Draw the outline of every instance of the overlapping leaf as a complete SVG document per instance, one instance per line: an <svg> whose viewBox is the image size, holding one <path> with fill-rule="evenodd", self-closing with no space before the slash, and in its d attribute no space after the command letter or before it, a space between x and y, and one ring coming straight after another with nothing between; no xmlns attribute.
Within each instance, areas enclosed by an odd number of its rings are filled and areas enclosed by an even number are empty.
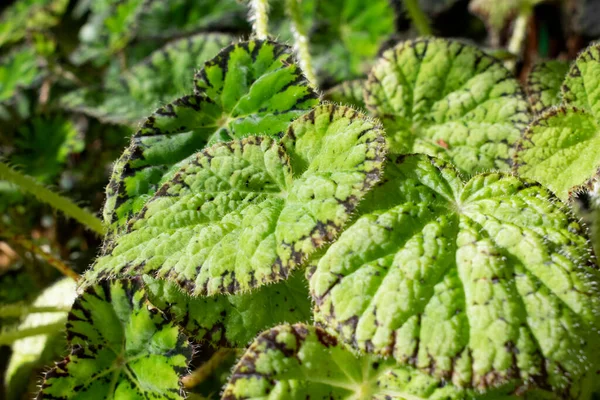
<svg viewBox="0 0 600 400"><path fill-rule="evenodd" d="M269 41L251 41L234 44L225 49L205 65L195 78L195 93L178 99L156 111L133 137L129 148L116 164L107 191L107 200L104 210L105 222L124 224L133 212L139 211L145 202L156 190L160 184L173 175L176 169L175 165L201 149L207 144L258 134L276 136L285 131L291 121L318 103L317 95L309 86L301 71L294 61L290 47Z"/></svg>
<svg viewBox="0 0 600 400"><path fill-rule="evenodd" d="M490 169L505 170L509 168L512 155L512 145L519 139L521 131L529 121L528 104L517 80L496 60L474 47L457 42L440 39L421 39L402 43L387 51L373 68L366 84L365 101L372 114L381 119L386 129L392 153L424 153L452 160L461 172L469 174Z"/></svg>
<svg viewBox="0 0 600 400"><path fill-rule="evenodd" d="M46 374L38 399L100 399L111 398L146 399L150 398L173 399L183 399L179 379L186 370L192 351L187 340L172 323L154 309L150 309L146 301L146 294L139 279L128 281L104 281L88 288L77 298L69 315L67 327L67 337L72 346L71 354Z"/></svg>
<svg viewBox="0 0 600 400"><path fill-rule="evenodd" d="M42 69L34 49L27 47L23 47L0 59L0 104L10 100L21 90L29 87L40 81L42 74Z"/></svg>
<svg viewBox="0 0 600 400"><path fill-rule="evenodd" d="M239 293L264 284L284 279L315 250L335 238L366 191L379 179L385 151L385 145L380 126L352 109L328 104L318 107L292 123L280 143L269 137L252 137L214 145L194 155L156 194L130 222L126 231L87 274L87 280L92 282L101 275L146 273L168 278L193 295L210 295L220 293Z"/></svg>
<svg viewBox="0 0 600 400"><path fill-rule="evenodd" d="M569 63L556 60L552 60L539 63L532 69L527 79L527 83L526 87L531 107L536 114L540 114L548 109L561 103L561 87L569 68Z"/></svg>
<svg viewBox="0 0 600 400"><path fill-rule="evenodd" d="M363 94L364 80L350 80L352 81L347 81L335 86L326 92L324 96L326 100L348 105L350 105L364 109L366 107L364 101Z"/></svg>
<svg viewBox="0 0 600 400"><path fill-rule="evenodd" d="M96 86L82 89L69 93L60 100L63 107L90 115L105 121L133 125L137 124L158 107L184 94L192 91L192 77L195 69L216 55L224 47L231 43L232 39L229 35L221 34L200 34L174 41L154 52L143 61L135 65L115 79L109 79L103 87Z"/></svg>
<svg viewBox="0 0 600 400"><path fill-rule="evenodd" d="M361 217L341 235L320 260L310 282L316 305L316 317L344 340L363 351L391 356L403 365L409 365L458 387L485 390L511 385L526 388L530 386L547 390L562 399L589 398L599 361L589 356L599 351L600 303L600 273L595 265L584 230L549 192L538 184L501 173L481 174L464 183L454 168L441 160L422 155L397 156L388 163L383 183L364 198Z"/></svg>
<svg viewBox="0 0 600 400"><path fill-rule="evenodd" d="M213 345L243 348L263 330L284 322L309 321L312 315L311 303L303 274L299 271L293 274L288 280L265 286L246 294L228 295L219 295L208 297L191 297L184 293L178 286L167 281L153 279L147 276L144 277L151 302L168 316L170 320L181 325L189 336L199 342L207 342Z"/></svg>
<svg viewBox="0 0 600 400"><path fill-rule="evenodd" d="M562 103L560 107L548 110L531 123L518 144L515 159L515 169L520 175L537 180L548 187L563 199L567 199L572 189L584 185L595 178L600 167L600 154L597 150L600 143L600 87L597 83L600 76L600 47L593 45L581 54L569 70L562 87Z"/></svg>
<svg viewBox="0 0 600 400"><path fill-rule="evenodd" d="M20 41L24 38L28 29L33 29L37 30L49 28L57 24L65 10L69 2L68 0L23 0L16 2L3 11L0 21L0 47L12 43Z"/></svg>

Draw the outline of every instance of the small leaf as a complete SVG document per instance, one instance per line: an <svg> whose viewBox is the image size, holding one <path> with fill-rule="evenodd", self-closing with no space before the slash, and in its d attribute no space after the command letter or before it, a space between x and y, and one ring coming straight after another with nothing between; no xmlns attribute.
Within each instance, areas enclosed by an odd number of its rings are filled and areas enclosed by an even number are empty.
<svg viewBox="0 0 600 400"><path fill-rule="evenodd" d="M361 217L341 235L320 260L309 284L315 301L317 320L338 333L342 340L366 352L392 356L401 364L412 366L459 387L483 391L508 385L531 385L554 393L561 399L587 398L598 368L598 360L590 356L600 349L600 274L594 262L585 231L550 192L537 184L502 173L481 174L464 183L452 166L438 159L420 155L394 157L389 161L382 185L366 195Z"/></svg>
<svg viewBox="0 0 600 400"><path fill-rule="evenodd" d="M28 88L38 83L43 75L41 66L34 49L26 46L15 51L0 59L0 103L6 102L12 99L20 90Z"/></svg>
<svg viewBox="0 0 600 400"><path fill-rule="evenodd" d="M535 65L529 74L526 85L527 92L531 106L535 114L539 115L549 108L561 104L561 86L569 68L569 63L561 61L552 60L539 63Z"/></svg>
<svg viewBox="0 0 600 400"><path fill-rule="evenodd" d="M77 298L69 315L67 326L67 338L72 347L71 354L46 374L38 399L120 398L137 399L159 398L164 399L184 399L178 378L186 370L192 351L187 340L172 323L147 304L146 294L139 279L129 281L104 281L88 288Z"/></svg>
<svg viewBox="0 0 600 400"><path fill-rule="evenodd" d="M362 197L379 178L385 151L385 145L380 126L352 109L324 104L293 122L280 144L268 137L250 137L240 140L217 144L200 152L180 169L129 223L127 230L86 275L87 282L92 282L102 275L147 273L173 280L191 295L207 295L245 292L255 287L285 279L316 250L336 237Z"/></svg>
<svg viewBox="0 0 600 400"><path fill-rule="evenodd" d="M565 78L562 88L563 103L580 108L592 114L596 120L600 120L600 87L597 82L600 77L600 45L592 45L579 55L575 62L571 66Z"/></svg>
<svg viewBox="0 0 600 400"><path fill-rule="evenodd" d="M263 286L246 294L228 295L217 295L209 297L192 297L182 292L179 286L168 281L153 279L146 275L144 279L151 303L165 313L172 321L181 325L189 337L199 342L207 341L213 345L228 347L244 347L263 330L284 322L307 321L312 318L311 301L302 272L298 271L287 280L279 283Z"/></svg>
<svg viewBox="0 0 600 400"><path fill-rule="evenodd" d="M147 199L179 168L178 164L208 144L259 134L277 136L287 129L290 122L318 103L317 94L311 89L298 66L294 63L291 48L269 41L252 41L238 43L227 47L213 59L207 62L202 70L195 75L195 94L180 98L156 111L133 137L129 148L116 164L107 191L107 200L104 210L105 222L123 225L133 213L139 211Z"/></svg>
<svg viewBox="0 0 600 400"><path fill-rule="evenodd" d="M50 28L56 25L69 4L69 0L22 0L16 2L6 9L2 11L2 16L0 19L0 47L23 40L28 30L41 30Z"/></svg>
<svg viewBox="0 0 600 400"><path fill-rule="evenodd" d="M351 105L363 109L367 108L366 107L363 96L363 88L366 81L360 80L344 81L341 84L337 85L325 92L324 97L326 99L344 105Z"/></svg>
<svg viewBox="0 0 600 400"><path fill-rule="evenodd" d="M457 42L440 39L420 39L402 43L387 51L373 68L366 83L365 98L367 106L373 115L381 119L386 129L392 153L423 153L452 160L462 173L472 174L484 170L508 170L513 152L511 146L519 139L521 131L529 121L528 105L519 83L501 63L474 47Z"/></svg>

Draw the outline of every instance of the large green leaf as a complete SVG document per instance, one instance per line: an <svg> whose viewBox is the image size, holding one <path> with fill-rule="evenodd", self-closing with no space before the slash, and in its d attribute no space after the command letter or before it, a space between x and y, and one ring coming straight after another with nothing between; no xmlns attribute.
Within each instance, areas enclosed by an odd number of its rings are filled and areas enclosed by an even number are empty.
<svg viewBox="0 0 600 400"><path fill-rule="evenodd" d="M39 81L42 75L42 69L34 49L29 47L23 47L0 59L0 103L8 101L12 99L19 90L27 88Z"/></svg>
<svg viewBox="0 0 600 400"><path fill-rule="evenodd" d="M487 390L505 385L531 386L554 392L561 399L587 399L600 366L596 355L600 348L600 273L595 264L584 230L553 195L540 185L503 173L481 174L464 183L451 164L423 155L396 156L389 161L382 184L365 197L361 217L341 235L320 260L310 282L316 305L316 318L349 343L363 351L391 356L404 365L410 365L459 387Z"/></svg>
<svg viewBox="0 0 600 400"><path fill-rule="evenodd" d="M300 69L294 62L291 48L271 41L249 41L231 45L205 64L204 68L195 75L195 94L182 97L156 111L133 137L130 146L116 163L107 191L107 201L103 212L106 223L124 224L132 214L140 210L145 202L178 168L177 164L209 144L246 136L262 134L270 136L280 135L288 126L291 121L318 103L317 95L309 86Z"/></svg>
<svg viewBox="0 0 600 400"><path fill-rule="evenodd" d="M86 275L88 283L104 275L149 273L172 280L192 295L207 295L244 292L255 287L287 278L293 269L301 265L315 250L336 237L360 200L372 185L378 181L384 159L385 143L380 126L352 109L324 104L293 122L280 143L269 137L252 137L225 143L219 143L200 152L186 163L156 194L127 226L127 233L118 238Z"/></svg>
<svg viewBox="0 0 600 400"><path fill-rule="evenodd" d="M589 180L594 180L600 167L600 154L597 150L600 143L600 87L597 83L600 76L600 46L592 45L578 57L571 67L565 79L562 89L563 104L557 108L549 109L530 124L516 148L515 163L514 170L521 175L538 181L550 188L564 201L572 190L587 184Z"/></svg>
<svg viewBox="0 0 600 400"><path fill-rule="evenodd" d="M120 75L109 80L103 85L70 92L61 99L62 106L68 109L85 113L105 121L121 124L136 125L160 106L192 91L193 87L192 77L195 69L218 54L221 49L231 43L232 39L228 34L199 34L187 38L176 40L155 51L145 59Z"/></svg>
<svg viewBox="0 0 600 400"><path fill-rule="evenodd" d="M356 355L342 344L338 343L337 339L318 327L297 324L279 326L263 333L251 344L234 369L229 382L223 392L222 400L249 399L293 400L316 399L340 400L345 399L412 400L433 399L442 400L509 399L517 397L508 395L516 389L511 386L485 394L470 390L460 389L447 382L436 379L414 368L399 366L391 360L385 360L367 355ZM544 393L522 391L520 399L532 399L557 398Z"/></svg>
<svg viewBox="0 0 600 400"><path fill-rule="evenodd" d="M209 342L210 344L229 347L244 347L263 330L284 322L308 321L312 317L310 296L301 270L293 274L288 280L265 286L248 293L233 295L217 295L209 297L192 297L181 291L180 287L173 283L144 276L150 301L174 322L180 324L191 338L200 342Z"/></svg>
<svg viewBox="0 0 600 400"><path fill-rule="evenodd" d="M4 46L8 44L20 41L25 37L27 30L32 29L38 30L45 29L52 27L58 23L69 2L68 0L19 0L3 11L0 20L0 47Z"/></svg>
<svg viewBox="0 0 600 400"><path fill-rule="evenodd" d="M386 51L370 73L365 92L367 106L375 116L381 119L388 135L392 153L424 153L452 160L460 171L469 174L490 169L508 170L513 152L510 147L520 138L520 132L530 120L528 105L519 83L501 63L474 47L457 42L440 39L421 39L401 43L394 48Z"/></svg>
<svg viewBox="0 0 600 400"><path fill-rule="evenodd" d="M125 281L104 281L88 288L77 298L69 315L67 326L67 338L72 347L71 354L46 374L38 399L147 399L151 398L170 399L183 399L179 378L186 371L192 350L187 340L174 325L155 309L150 308L140 279Z"/></svg>
<svg viewBox="0 0 600 400"><path fill-rule="evenodd" d="M562 61L552 60L536 64L528 76L526 87L531 107L536 114L539 114L553 106L561 104L561 86L569 68L569 63Z"/></svg>

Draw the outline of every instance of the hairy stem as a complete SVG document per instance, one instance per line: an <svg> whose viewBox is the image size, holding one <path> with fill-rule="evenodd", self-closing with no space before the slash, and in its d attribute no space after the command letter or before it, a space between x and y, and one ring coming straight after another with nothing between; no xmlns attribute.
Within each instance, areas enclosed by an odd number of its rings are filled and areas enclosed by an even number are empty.
<svg viewBox="0 0 600 400"><path fill-rule="evenodd" d="M64 275L71 278L77 282L80 278L80 275L74 271L67 265L59 259L44 251L39 247L30 241L20 236L16 236L9 239L8 240L40 257L41 258Z"/></svg>
<svg viewBox="0 0 600 400"><path fill-rule="evenodd" d="M253 30L258 40L264 40L268 38L268 0L250 0L251 18L253 22Z"/></svg>
<svg viewBox="0 0 600 400"><path fill-rule="evenodd" d="M417 0L405 0L404 3L408 14L415 27L421 36L425 36L432 35L432 30L429 24L428 18L420 8Z"/></svg>
<svg viewBox="0 0 600 400"><path fill-rule="evenodd" d="M33 306L23 303L16 304L9 304L0 306L0 317L23 317L30 314L37 313L44 313L67 312L70 310L70 307L44 306Z"/></svg>
<svg viewBox="0 0 600 400"><path fill-rule="evenodd" d="M0 161L0 180L5 180L18 186L20 189L33 195L40 201L48 204L54 208L62 212L67 216L71 217L100 235L106 234L106 229L101 220L91 213L77 206L73 201L50 190L30 176L24 175L5 164Z"/></svg>
<svg viewBox="0 0 600 400"><path fill-rule="evenodd" d="M58 322L50 324L33 327L17 330L13 330L2 332L0 332L0 345L9 345L20 339L27 337L40 335L45 334L49 334L61 331L65 328L66 318Z"/></svg>
<svg viewBox="0 0 600 400"><path fill-rule="evenodd" d="M304 73L310 84L315 88L317 84L317 81L312 64L312 61L309 49L308 37L302 16L300 10L298 0L287 0L286 9L292 23L292 30L297 54L298 54L300 65Z"/></svg>
<svg viewBox="0 0 600 400"><path fill-rule="evenodd" d="M182 378L182 383L185 388L190 389L204 382L223 362L236 353L236 349L222 348L215 352L209 360L188 375Z"/></svg>

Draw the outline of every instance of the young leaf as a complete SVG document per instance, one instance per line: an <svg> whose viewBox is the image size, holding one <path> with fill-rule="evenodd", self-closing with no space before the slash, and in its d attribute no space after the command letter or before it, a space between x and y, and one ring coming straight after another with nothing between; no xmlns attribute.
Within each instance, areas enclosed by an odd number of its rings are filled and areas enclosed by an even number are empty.
<svg viewBox="0 0 600 400"><path fill-rule="evenodd" d="M40 81L40 77L43 75L41 66L34 49L29 47L23 47L0 59L0 103L6 102L10 100L21 90L29 87Z"/></svg>
<svg viewBox="0 0 600 400"><path fill-rule="evenodd" d="M346 105L351 105L362 109L366 108L363 95L363 88L366 81L360 80L354 80L350 81L346 81L330 89L324 94L324 98L327 100Z"/></svg>
<svg viewBox="0 0 600 400"><path fill-rule="evenodd" d="M229 382L225 387L222 400L251 399L270 399L274 400L305 399L361 399L400 400L411 399L498 400L515 398L507 394L514 392L515 387L508 387L485 394L471 390L464 390L430 376L414 368L399 366L391 360L379 359L371 355L356 355L342 344L338 343L337 339L318 327L297 324L278 326L263 333L251 344L234 369ZM535 399L557 398L538 391Z"/></svg>
<svg viewBox="0 0 600 400"><path fill-rule="evenodd" d="M450 159L456 164L460 171L469 174L491 169L508 170L513 152L511 148L530 119L527 102L518 82L498 61L474 47L457 42L440 39L420 39L402 43L386 52L373 68L366 84L365 101L372 114L381 119L387 132L392 153L423 153Z"/></svg>
<svg viewBox="0 0 600 400"><path fill-rule="evenodd" d="M180 287L168 281L153 279L145 274L144 278L150 302L162 311L174 322L182 326L189 337L199 342L206 341L213 345L228 347L244 347L263 330L284 322L309 321L312 317L310 298L302 271L297 271L286 281L270 285L266 285L249 293L233 295L217 295L209 297L192 297L181 291Z"/></svg>
<svg viewBox="0 0 600 400"><path fill-rule="evenodd" d="M57 24L69 3L69 0L22 0L16 2L2 12L2 18L0 18L0 47L16 42L21 41L25 36L28 29L40 30L50 28Z"/></svg>
<svg viewBox="0 0 600 400"><path fill-rule="evenodd" d="M172 323L154 309L150 308L140 279L124 281L104 281L88 288L77 298L68 318L67 329L67 339L72 347L71 354L46 374L38 399L95 399L116 398L145 399L150 398L173 399L183 399L179 379L187 367L192 351L187 340Z"/></svg>
<svg viewBox="0 0 600 400"><path fill-rule="evenodd" d="M531 123L516 147L514 169L522 176L536 180L545 185L557 194L561 199L566 200L570 192L594 179L600 166L600 153L596 150L600 139L600 92L596 77L600 72L600 46L594 45L582 53L570 69L562 87L563 104L557 108L548 110Z"/></svg>
<svg viewBox="0 0 600 400"><path fill-rule="evenodd" d="M104 210L105 222L124 224L132 213L139 211L147 199L179 168L177 164L201 149L207 144L258 134L276 136L285 131L291 121L318 103L317 95L309 86L301 71L293 61L293 56L290 47L269 41L252 41L238 43L227 47L213 59L207 62L202 70L195 76L195 94L180 98L156 111L133 137L129 148L116 164L107 191L107 200Z"/></svg>
<svg viewBox="0 0 600 400"><path fill-rule="evenodd" d="M81 112L111 123L135 125L160 106L192 90L192 74L197 67L218 54L221 49L231 43L232 39L228 34L199 34L187 38L176 40L155 51L145 59L114 79L110 79L101 87L86 88L71 92L61 98L61 105L67 109Z"/></svg>
<svg viewBox="0 0 600 400"><path fill-rule="evenodd" d="M451 165L441 160L420 155L396 156L388 164L382 185L366 196L361 217L341 235L320 260L310 282L318 320L339 334L342 340L366 352L392 356L402 364L412 366L459 387L487 390L505 385L530 384L555 393L562 398L587 398L599 366L596 358L588 356L599 351L600 303L600 273L595 265L584 230L565 210L563 205L540 185L501 173L480 174L465 183Z"/></svg>
<svg viewBox="0 0 600 400"><path fill-rule="evenodd" d="M552 60L536 64L531 71L527 79L526 88L530 104L535 114L539 115L551 107L561 104L561 86L569 68L569 63L561 61Z"/></svg>
<svg viewBox="0 0 600 400"><path fill-rule="evenodd" d="M118 238L86 275L87 282L93 282L101 275L148 273L172 280L193 296L245 292L255 287L285 279L316 250L336 237L362 197L379 178L385 153L385 143L380 126L352 109L328 104L320 106L293 122L280 143L269 137L250 137L240 140L217 144L200 152L179 170L129 223L126 233Z"/></svg>

